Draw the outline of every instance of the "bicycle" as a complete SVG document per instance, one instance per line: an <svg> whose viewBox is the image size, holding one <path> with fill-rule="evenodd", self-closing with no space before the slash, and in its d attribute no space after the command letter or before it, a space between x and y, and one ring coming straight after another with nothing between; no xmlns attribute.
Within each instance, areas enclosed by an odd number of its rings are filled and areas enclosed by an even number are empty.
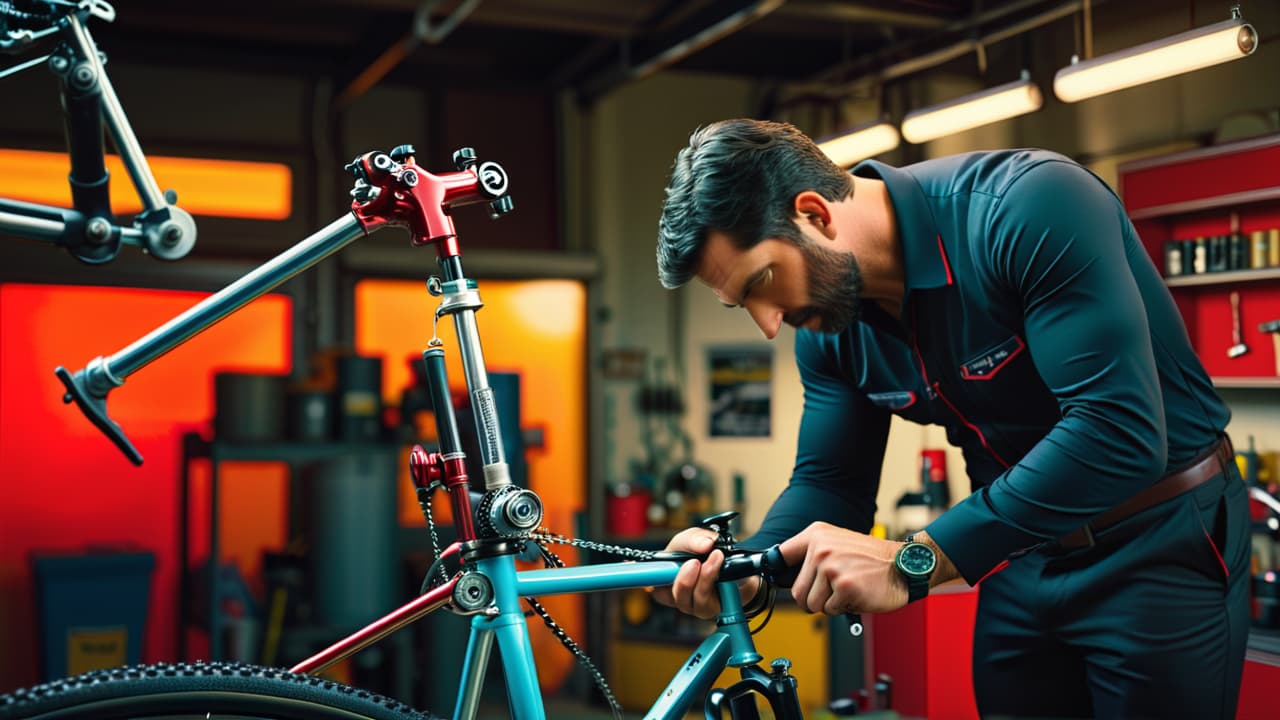
<svg viewBox="0 0 1280 720"><path fill-rule="evenodd" d="M419 597L285 671L237 664L146 666L95 673L0 697L0 717L143 717L153 714L191 713L205 718L216 712L275 718L415 718L424 716L396 702L311 676L442 607L472 619L453 718L474 718L495 640L500 652L512 717L523 720L545 719L521 597L590 672L618 718L620 711L602 674L536 601L535 596L671 585L683 561L697 556L685 553L648 552L562 537L541 528L542 502L534 492L512 485L476 323L476 313L482 306L476 280L465 276L452 211L465 205L488 202L494 218L513 210L506 171L495 162L480 162L470 147L454 153L455 171L432 175L416 163L412 146L402 145L389 152L367 152L346 166L354 176L352 211L110 357L97 357L75 373L56 368L67 395L136 465L143 459L105 409L107 394L143 366L257 297L363 235L391 225L407 229L413 246L434 246L442 275L429 278L426 289L439 300L432 337L422 355L438 431L438 452L415 447L410 459L411 473L436 555ZM788 584L791 575L776 546L763 551L740 548L728 528L736 512L705 519L727 557L718 583L721 606L716 629L683 663L645 717L679 719L700 700L706 717L759 718L755 700L762 697L778 719L802 718L789 660L778 659L766 670L752 640L751 619L772 610L775 587ZM453 321L472 405L486 491L473 497L448 383L438 321L447 314ZM431 510L432 494L439 489L447 493L459 540L441 550ZM628 561L565 567L548 545L562 543L625 557ZM738 580L754 575L764 578L764 587L747 609L739 596ZM742 679L726 689L710 688L725 667L739 668ZM517 570L516 558L543 558L545 569ZM449 573L445 564L458 561L461 567Z"/></svg>
<svg viewBox="0 0 1280 720"><path fill-rule="evenodd" d="M176 205L177 197L173 189L161 192L105 69L105 56L99 51L86 25L91 17L110 23L116 18L114 8L103 0L31 0L20 7L18 2L0 0L0 53L17 54L57 35L61 42L52 52L0 70L0 79L44 63L59 78L71 171L69 175L73 208L63 208L0 197L0 231L38 241L54 242L82 262L95 265L113 261L123 244L137 245L156 259L174 261L186 256L196 243L197 231L193 216ZM126 227L115 223L109 196L110 176L104 165L104 122L110 133L144 209Z"/></svg>

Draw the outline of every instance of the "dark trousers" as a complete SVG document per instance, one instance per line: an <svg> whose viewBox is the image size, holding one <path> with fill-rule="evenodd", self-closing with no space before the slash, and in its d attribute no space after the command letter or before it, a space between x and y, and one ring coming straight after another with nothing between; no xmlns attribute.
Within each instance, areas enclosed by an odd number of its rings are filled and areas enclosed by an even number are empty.
<svg viewBox="0 0 1280 720"><path fill-rule="evenodd" d="M1097 534L1094 547L1067 550L1048 545L1017 559L981 584L973 657L975 691L980 714L985 718L1100 718L1132 720L1138 718L1234 718L1249 626L1250 540L1247 490L1233 464L1226 473L1185 494L1140 512Z"/></svg>

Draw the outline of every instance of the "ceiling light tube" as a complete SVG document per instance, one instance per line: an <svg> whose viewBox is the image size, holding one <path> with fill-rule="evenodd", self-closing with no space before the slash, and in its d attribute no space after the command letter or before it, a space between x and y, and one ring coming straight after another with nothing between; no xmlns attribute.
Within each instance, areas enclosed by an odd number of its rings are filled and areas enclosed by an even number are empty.
<svg viewBox="0 0 1280 720"><path fill-rule="evenodd" d="M1020 80L998 86L937 105L912 111L905 116L902 125L902 136L911 143L919 144L944 136L1036 111L1042 107L1043 97L1037 85L1030 81L1028 73L1024 71Z"/></svg>
<svg viewBox="0 0 1280 720"><path fill-rule="evenodd" d="M848 129L840 133L818 141L818 147L837 165L847 168L864 159L872 157L894 149L900 144L900 136L896 127L887 122L879 120Z"/></svg>
<svg viewBox="0 0 1280 720"><path fill-rule="evenodd" d="M1257 31L1239 16L1239 10L1236 6L1232 11L1232 19L1195 29L1163 39L1081 62L1074 62L1055 74L1054 93L1063 102L1074 102L1248 56L1256 50L1258 39Z"/></svg>

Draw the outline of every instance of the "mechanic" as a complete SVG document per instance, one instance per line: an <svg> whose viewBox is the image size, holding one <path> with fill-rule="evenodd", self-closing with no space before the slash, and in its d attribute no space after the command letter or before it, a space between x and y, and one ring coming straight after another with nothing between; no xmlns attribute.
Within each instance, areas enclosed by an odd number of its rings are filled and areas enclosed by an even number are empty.
<svg viewBox="0 0 1280 720"><path fill-rule="evenodd" d="M1250 545L1246 490L1224 431L1230 414L1193 350L1176 306L1116 196L1098 177L1064 156L1041 150L973 152L897 168L866 160L848 173L832 163L809 138L788 124L736 118L700 128L676 157L662 212L657 248L659 280L672 289L698 278L724 306L745 309L768 339L790 324L805 398L793 475L748 545L761 548L778 542L789 563L802 565L791 591L798 605L812 612L888 612L926 596L930 588L957 578L981 586L974 641L974 692L983 717L1234 717L1248 631ZM869 536L891 415L945 427L948 440L962 451L974 491L904 543ZM716 550L703 561L689 560L659 600L706 619L718 610L714 581L724 557ZM667 548L704 554L712 549L709 531L693 528L676 535Z"/></svg>

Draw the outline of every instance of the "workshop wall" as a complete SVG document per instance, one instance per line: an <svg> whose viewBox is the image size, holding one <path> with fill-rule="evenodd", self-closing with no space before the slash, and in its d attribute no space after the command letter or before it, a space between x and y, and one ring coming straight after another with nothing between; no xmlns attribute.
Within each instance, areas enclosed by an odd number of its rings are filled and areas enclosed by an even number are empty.
<svg viewBox="0 0 1280 720"><path fill-rule="evenodd" d="M674 291L664 290L657 281L655 258L657 224L666 183L675 153L697 126L725 117L751 113L749 83L711 76L682 73L665 73L624 86L600 101L586 117L591 201L587 209L589 233L603 261L602 294L604 317L597 320L600 347L642 349L651 361L661 357L673 371L667 381L680 377L686 358L680 348L708 328L685 317L684 297L692 293L705 300L700 284ZM639 383L635 381L605 381L606 483L629 479L631 462L646 457L636 399ZM695 457L705 461L703 444L695 444ZM698 392L697 386L685 385L685 396ZM786 452L781 448L768 448L769 455Z"/></svg>
<svg viewBox="0 0 1280 720"><path fill-rule="evenodd" d="M599 247L608 269L603 284L612 316L604 331L605 346L637 346L681 358L685 374L683 427L693 438L695 456L716 473L718 506L729 507L731 474L740 470L747 478L747 527L755 527L790 474L802 401L791 348L794 331L785 328L773 342L772 437L759 439L710 438L707 429L708 396L706 350L715 345L766 343L746 314L727 312L697 284L673 293L662 289L653 275L653 247L663 188L675 153L699 124L755 112L751 87L709 77L669 72L625 87L606 98L596 109L593 172L601 179L595 211ZM905 145L881 158L899 164L970 150L1026 146L1046 147L1081 160L1114 185L1117 162L1174 151L1219 137L1280 131L1279 43L1265 36L1254 57L1078 103L1065 105L1052 96L1052 75L1074 52L1074 32L1068 21L1038 30L1034 43L1009 42L989 48L991 84L1015 79L1018 66L1027 66L1045 93L1045 106L1039 112L916 146ZM1094 10L1094 55L1098 55L1186 30L1189 18L1182 8L1153 12L1144 3L1108 3ZM894 501L905 492L919 488L919 449L948 447L939 427L922 427L894 419L885 461L877 519L892 526ZM974 76L975 59L971 55L907 80L886 96L886 107L900 115L907 101L922 106L984 87ZM1242 447L1250 434L1280 450L1280 419L1274 418L1272 391L1226 393L1235 413L1229 431ZM631 409L631 389L617 382L605 391L611 402L610 429L615 442L608 455L609 479L625 478L627 459L644 453ZM798 106L782 117L818 137L836 129L832 113ZM1247 15L1258 28L1280 27L1280 4L1251 3ZM946 449L952 498L969 493L959 451ZM856 100L848 102L842 123L852 125L874 118L880 103ZM1228 3L1197 3L1197 23L1227 17Z"/></svg>

